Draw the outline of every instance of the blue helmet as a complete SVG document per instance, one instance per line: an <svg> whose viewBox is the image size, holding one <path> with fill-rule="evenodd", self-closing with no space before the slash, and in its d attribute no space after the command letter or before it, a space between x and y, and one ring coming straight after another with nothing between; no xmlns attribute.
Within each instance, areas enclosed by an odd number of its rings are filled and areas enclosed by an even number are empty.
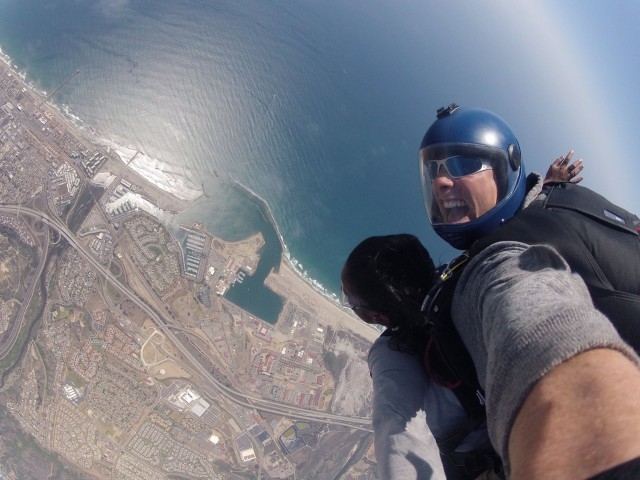
<svg viewBox="0 0 640 480"><path fill-rule="evenodd" d="M517 138L509 126L500 118L491 112L480 109L464 108L452 104L437 111L437 118L424 135L419 152L421 183L426 207L430 221L436 233L455 248L464 249L511 217L519 210L526 193L526 175Z"/></svg>

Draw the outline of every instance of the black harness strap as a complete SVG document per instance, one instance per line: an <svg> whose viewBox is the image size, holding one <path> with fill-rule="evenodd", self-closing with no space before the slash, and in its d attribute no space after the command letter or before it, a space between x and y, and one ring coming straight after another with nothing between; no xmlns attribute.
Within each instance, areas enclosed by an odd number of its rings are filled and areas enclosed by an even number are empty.
<svg viewBox="0 0 640 480"><path fill-rule="evenodd" d="M456 478L465 478L472 479L489 469L497 473L502 471L501 461L494 450L459 453L455 451L471 432L479 429L486 421L486 414L484 392L479 383L473 362L458 333L451 319L451 305L457 282L469 259L469 255L464 253L448 264L442 271L436 283L430 290L423 303L422 308L428 326L429 338L425 345L422 356L424 369L433 381L451 389L467 414L467 419L453 432L445 438L437 438L437 442L444 465L454 466Z"/></svg>
<svg viewBox="0 0 640 480"><path fill-rule="evenodd" d="M435 285L430 290L425 299L422 306L430 332L430 339L426 344L422 355L424 368L431 378L438 383L451 389L458 399L471 419L486 419L484 392L479 383L473 362L456 329L451 319L451 306L458 279L469 260L469 256L465 253L451 261L442 271Z"/></svg>

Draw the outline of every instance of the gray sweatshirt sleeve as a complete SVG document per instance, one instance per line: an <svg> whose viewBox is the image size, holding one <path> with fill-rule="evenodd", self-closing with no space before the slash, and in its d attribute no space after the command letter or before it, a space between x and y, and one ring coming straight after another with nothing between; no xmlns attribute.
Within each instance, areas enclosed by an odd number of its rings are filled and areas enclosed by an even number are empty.
<svg viewBox="0 0 640 480"><path fill-rule="evenodd" d="M427 425L424 407L425 388L429 388L421 365L414 355L390 349L388 345L389 337L380 337L370 349L368 361L373 383L373 425L375 436L375 450L380 478L388 480L445 480L437 445Z"/></svg>
<svg viewBox="0 0 640 480"><path fill-rule="evenodd" d="M486 392L489 435L508 470L507 446L511 427L524 400L539 379L552 368L582 352L601 347L611 348L622 352L634 361L639 361L633 350L622 341L609 321L593 307L589 294L581 278L571 273L564 259L550 246L529 246L515 242L500 242L489 247L475 257L465 269L456 289L452 309L453 320L473 358L480 381Z"/></svg>

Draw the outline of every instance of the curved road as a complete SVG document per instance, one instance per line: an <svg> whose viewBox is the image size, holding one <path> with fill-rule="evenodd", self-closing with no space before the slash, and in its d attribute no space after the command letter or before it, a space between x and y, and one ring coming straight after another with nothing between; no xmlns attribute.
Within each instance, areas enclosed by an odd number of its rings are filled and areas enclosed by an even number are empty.
<svg viewBox="0 0 640 480"><path fill-rule="evenodd" d="M172 341L191 365L209 384L202 388L207 392L217 391L230 400L247 407L254 408L270 413L292 416L303 419L346 426L366 431L371 431L371 418L353 417L309 410L298 407L247 395L220 383L206 370L170 330L161 316L133 291L127 286L122 284L89 252L76 239L74 234L59 220L39 211L22 206L14 205L0 205L0 212L27 215L37 218L63 236L76 251L101 275L107 280L122 294L131 300L151 318L162 333Z"/></svg>

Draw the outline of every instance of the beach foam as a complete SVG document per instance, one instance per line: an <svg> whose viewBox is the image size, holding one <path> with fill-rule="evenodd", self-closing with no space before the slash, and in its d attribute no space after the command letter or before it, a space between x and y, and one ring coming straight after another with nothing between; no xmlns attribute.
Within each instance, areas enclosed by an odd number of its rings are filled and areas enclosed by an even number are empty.
<svg viewBox="0 0 640 480"><path fill-rule="evenodd" d="M297 275L310 285L318 293L332 301L340 305L340 299L336 293L328 291L321 283L309 276L308 272L304 268L301 262L290 255L288 247L285 242L268 202L259 195L253 190L247 186L231 177L229 178L235 185L251 195L262 209L263 214L275 230L281 244L283 255L285 259Z"/></svg>
<svg viewBox="0 0 640 480"><path fill-rule="evenodd" d="M107 147L113 150L127 166L135 171L157 187L173 195L182 200L188 201L192 201L200 197L204 193L200 189L193 184L185 175L174 170L172 166L157 159L152 158L145 154L134 149L122 146L109 139L100 138L98 143Z"/></svg>
<svg viewBox="0 0 640 480"><path fill-rule="evenodd" d="M120 157L123 162L151 183L162 190L171 194L184 201L192 201L200 197L204 193L190 181L187 176L174 170L172 166L157 159L152 158L136 150L122 146L111 140L98 136L93 128L86 129L84 123L81 118L72 113L68 105L64 104L59 108L55 103L48 104L58 109L78 128L90 137L93 142L111 149ZM29 88L35 91L41 96L46 98L48 92L36 89L34 83L26 81L26 73L18 71L17 66L11 64L11 58L0 48L0 59L10 66L15 73L19 75Z"/></svg>

